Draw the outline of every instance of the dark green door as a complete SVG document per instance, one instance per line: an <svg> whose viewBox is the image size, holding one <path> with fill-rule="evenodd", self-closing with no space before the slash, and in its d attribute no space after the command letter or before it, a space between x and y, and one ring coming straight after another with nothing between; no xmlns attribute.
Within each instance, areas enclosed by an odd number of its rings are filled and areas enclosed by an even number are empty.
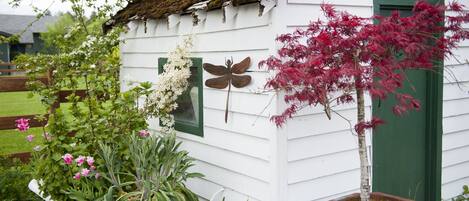
<svg viewBox="0 0 469 201"><path fill-rule="evenodd" d="M387 193L420 201L435 201L440 200L441 178L441 140L442 130L441 126L442 90L442 79L439 73L419 70L410 70L405 73L409 80L400 91L412 95L421 101L421 109L417 111L411 111L402 117L396 117L391 110L397 101L392 97L384 101L373 100L373 115L382 119L387 122L373 131L373 181L372 185L373 191ZM410 16L414 0L375 0L374 5L375 14L384 15L390 15L393 10L399 10L402 16ZM434 65L437 72L441 71L441 63Z"/></svg>

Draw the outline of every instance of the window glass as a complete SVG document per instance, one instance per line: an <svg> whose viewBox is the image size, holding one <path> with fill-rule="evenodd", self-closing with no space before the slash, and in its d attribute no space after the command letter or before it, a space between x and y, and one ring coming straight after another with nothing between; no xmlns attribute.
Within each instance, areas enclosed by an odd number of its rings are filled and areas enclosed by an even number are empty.
<svg viewBox="0 0 469 201"><path fill-rule="evenodd" d="M194 66L190 68L191 70L191 75L189 79L189 85L185 92L180 96L179 95L177 102L179 107L174 111L173 115L174 115L176 121L187 124L197 125L199 124L198 113L199 113L198 108L199 108L198 93L199 90L197 81L198 79L197 67Z"/></svg>
<svg viewBox="0 0 469 201"><path fill-rule="evenodd" d="M182 132L203 136L203 107L202 102L203 98L202 73L202 58L191 58L193 65L194 66L190 67L191 75L189 79L189 85L185 92L180 96L178 97L177 101L178 107L173 113L175 120L175 129ZM164 72L164 65L167 61L167 58L158 58L158 72L160 73Z"/></svg>

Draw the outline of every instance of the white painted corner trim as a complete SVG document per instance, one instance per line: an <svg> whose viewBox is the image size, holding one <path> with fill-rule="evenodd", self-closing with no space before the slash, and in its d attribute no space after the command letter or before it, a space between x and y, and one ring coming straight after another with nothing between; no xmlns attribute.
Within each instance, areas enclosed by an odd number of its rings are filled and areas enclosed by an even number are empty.
<svg viewBox="0 0 469 201"><path fill-rule="evenodd" d="M43 199L43 200L48 201L54 201L51 198L51 196L49 196L45 198L44 197L43 192L40 191L39 187L40 185L38 184L43 182L39 181L39 182L35 179L33 179L29 182L28 187L29 189Z"/></svg>

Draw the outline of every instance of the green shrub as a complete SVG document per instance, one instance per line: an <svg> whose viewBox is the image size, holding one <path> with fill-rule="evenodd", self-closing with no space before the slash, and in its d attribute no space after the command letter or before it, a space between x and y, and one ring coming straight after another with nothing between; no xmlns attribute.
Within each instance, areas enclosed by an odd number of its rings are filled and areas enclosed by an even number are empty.
<svg viewBox="0 0 469 201"><path fill-rule="evenodd" d="M112 184L104 197L93 199L100 200L139 200L178 201L197 201L198 197L183 184L189 178L203 177L198 173L189 173L188 170L193 164L193 159L188 156L188 152L178 150L180 143L177 143L175 135L142 137L132 136L128 138L128 143L117 143L111 146L101 143L100 154L104 161L106 168L102 176L106 180ZM85 200L85 196L92 197L93 192L88 191L78 191L71 189L69 195L77 200ZM118 151L116 151L122 149L128 149L129 153L119 157ZM126 167L124 161L131 161L132 167Z"/></svg>
<svg viewBox="0 0 469 201"><path fill-rule="evenodd" d="M455 198L451 200L456 201L469 201L469 187L466 185L464 185L463 188L463 193Z"/></svg>
<svg viewBox="0 0 469 201"><path fill-rule="evenodd" d="M5 157L0 157L0 200L5 201L38 201L43 200L32 192L28 189L28 185L32 177L31 170L29 165L20 163L18 160L13 160L9 158Z"/></svg>

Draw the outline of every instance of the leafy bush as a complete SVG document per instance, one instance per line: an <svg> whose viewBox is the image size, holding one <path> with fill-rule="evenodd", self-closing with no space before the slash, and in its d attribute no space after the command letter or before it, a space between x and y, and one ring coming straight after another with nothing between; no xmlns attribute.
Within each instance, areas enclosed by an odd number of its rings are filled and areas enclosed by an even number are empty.
<svg viewBox="0 0 469 201"><path fill-rule="evenodd" d="M178 106L175 102L177 98L187 87L190 74L189 68L192 64L188 54L192 43L187 39L183 46L178 46L169 56L168 62L165 66L166 72L161 75L154 91L151 83L141 83L132 89L121 93L119 78L120 63L118 46L120 41L119 37L122 29L117 28L106 34L87 32L86 39L78 47L69 49L63 47L60 53L55 55L22 55L15 61L20 68L27 70L27 74L31 80L28 85L33 92L39 95L48 112L48 125L43 129L48 131L49 138L35 155L33 162L35 172L34 176L44 182L40 189L55 200L91 200L104 199L103 195L118 196L113 193L116 184L107 179L94 179L89 176L89 170L79 166L70 166L70 161L64 161L65 153L74 156L87 156L97 159L92 171L106 175L113 170L104 165L109 160L104 160L99 153L100 148L99 144L116 148L115 153L116 160L120 160L119 165L121 171L128 173L139 171L129 158L135 158L133 151L141 151L128 146L129 136L146 129L148 125L146 120L151 117L158 117L164 124L163 135L172 135L174 121L171 112ZM159 186L151 189L150 195L156 191L159 196L169 196L172 200L184 198L190 200L196 200L191 192L182 184L184 180L195 175L185 173L186 169L179 169L178 165L162 159L178 160L183 165L191 165L186 154L173 149L176 159L165 157L155 161L160 164L170 164L175 166L164 168L168 171L180 171L176 182L171 176L158 178L158 183L150 178L149 182ZM66 97L69 102L69 106L56 108L59 92L64 89L71 90L71 94ZM37 80L40 75L52 72L52 81L48 83L43 83ZM127 186L124 192L136 194L143 189L136 184L141 181L136 181L135 187ZM84 89L86 96L81 98L73 92ZM145 171L154 171L154 166L159 164L154 164L150 166L141 166L150 169ZM155 160L159 158L147 156L144 160ZM138 103L143 98L146 104ZM130 181L124 177L122 181ZM145 192L144 198L149 198Z"/></svg>
<svg viewBox="0 0 469 201"><path fill-rule="evenodd" d="M88 19L84 19L84 24L78 24L81 23L77 17L69 13L65 13L60 15L58 19L55 23L48 26L47 31L41 34L41 39L44 41L45 47L56 52L69 52L75 48L79 47L86 40L88 35L97 35L102 33L101 25L105 20L96 16L93 16ZM86 31L85 32L84 27L86 27Z"/></svg>
<svg viewBox="0 0 469 201"><path fill-rule="evenodd" d="M30 166L25 164L20 163L18 160L13 160L9 158L5 157L0 157L0 200L7 201L39 201L43 200L28 189L28 185L31 179L33 178L30 170Z"/></svg>
<svg viewBox="0 0 469 201"><path fill-rule="evenodd" d="M190 178L201 177L202 175L198 173L188 173L188 169L192 166L193 159L188 156L188 152L178 150L180 143L177 143L174 135L164 135L162 136L139 137L135 136L129 137L129 144L121 144L113 147L104 144L100 144L101 149L100 154L104 161L106 168L106 174L102 176L112 184L103 200L147 200L170 201L195 201L199 198L185 186L183 182ZM116 150L120 150L116 146L124 146L129 149L129 154L120 159ZM132 163L132 167L126 170L123 162L129 159ZM71 194L77 194L76 192Z"/></svg>
<svg viewBox="0 0 469 201"><path fill-rule="evenodd" d="M463 193L455 198L451 200L456 201L469 201L469 187L466 185L464 185L463 188Z"/></svg>

